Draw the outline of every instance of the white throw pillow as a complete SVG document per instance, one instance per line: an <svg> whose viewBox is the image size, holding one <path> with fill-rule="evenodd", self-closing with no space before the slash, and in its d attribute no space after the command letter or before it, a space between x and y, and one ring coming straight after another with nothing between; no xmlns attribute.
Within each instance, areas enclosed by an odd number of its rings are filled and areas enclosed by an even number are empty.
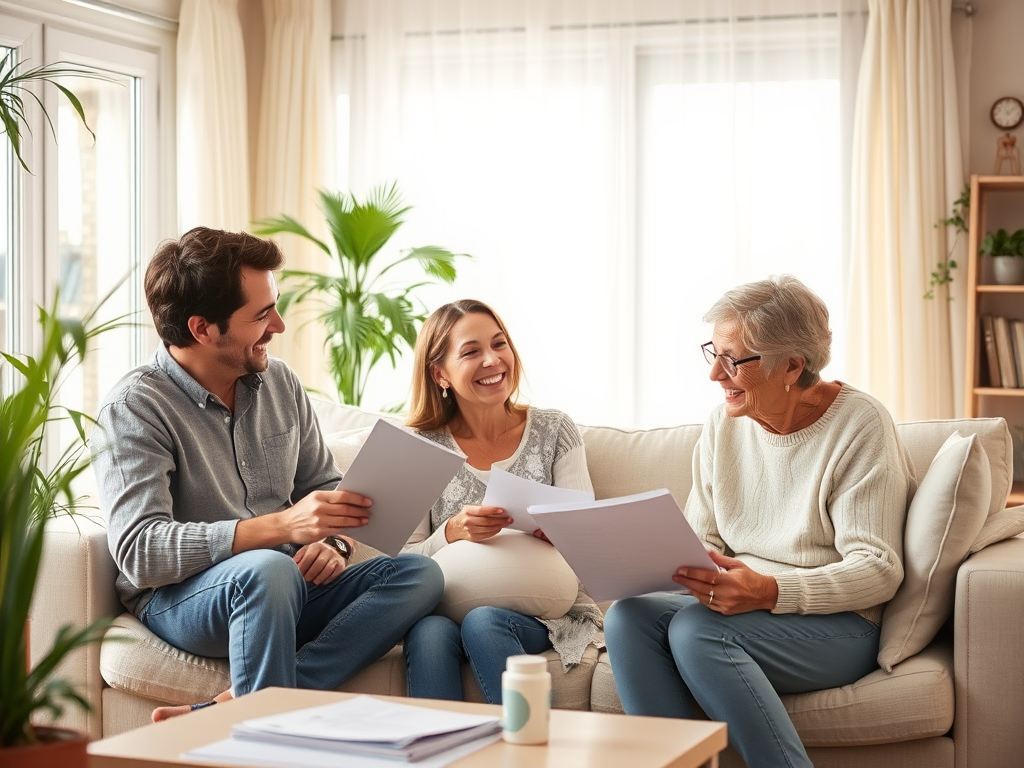
<svg viewBox="0 0 1024 768"><path fill-rule="evenodd" d="M971 554L978 552L990 545L1024 533L1024 505L1004 509L989 515L984 525L970 549Z"/></svg>
<svg viewBox="0 0 1024 768"><path fill-rule="evenodd" d="M896 594L886 607L882 620L878 664L887 671L902 660L918 653L930 643L953 609L956 572L985 524L991 497L991 473L988 459L977 435L962 436L955 432L945 442L933 459L908 509L904 537L904 580Z"/></svg>
<svg viewBox="0 0 1024 768"><path fill-rule="evenodd" d="M333 457L338 468L343 474L347 472L352 462L373 429L369 426L330 433L324 435L325 441Z"/></svg>
<svg viewBox="0 0 1024 768"><path fill-rule="evenodd" d="M578 580L570 567L553 546L531 535L516 531L505 531L483 542L458 541L447 545L432 556L444 572L445 586L443 597L435 613L446 616L460 624L468 611L480 606L494 606L545 619L562 617L574 605L578 592Z"/></svg>

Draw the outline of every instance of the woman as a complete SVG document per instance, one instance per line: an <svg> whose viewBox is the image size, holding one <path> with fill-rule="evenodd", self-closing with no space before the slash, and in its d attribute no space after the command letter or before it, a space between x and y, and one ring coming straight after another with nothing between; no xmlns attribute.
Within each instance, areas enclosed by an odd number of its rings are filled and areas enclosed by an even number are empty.
<svg viewBox="0 0 1024 768"><path fill-rule="evenodd" d="M424 323L416 342L411 413L407 424L428 438L465 455L466 462L402 551L432 555L448 544L461 540L480 542L493 537L512 522L501 508L480 506L492 466L546 484L592 492L582 439L574 423L562 412L518 405L515 401L521 374L521 361L502 321L490 307L477 300L462 300L440 307ZM460 627L447 617L429 616L418 621L403 643L409 673L409 696L455 700L463 699L460 663L466 656L487 702L501 703L501 677L508 655L537 654L554 647L566 670L577 664L602 624L601 612L581 589L573 606L564 617L548 621L495 607L480 607L469 611ZM541 531L534 534L546 541Z"/></svg>
<svg viewBox="0 0 1024 768"><path fill-rule="evenodd" d="M825 304L796 278L782 276L741 286L725 294L703 318L714 326L712 340L701 347L726 398L706 422L693 458L693 486L685 507L688 520L707 546L719 571L680 568L673 577L686 593L649 595L618 601L606 616L606 641L620 698L627 714L692 718L700 707L710 718L728 723L729 739L749 766L812 765L779 695L848 685L876 668L880 621L884 606L902 581L902 537L905 509L914 488L912 465L889 414L877 400L839 381L822 381L818 373L830 359L831 334Z"/></svg>

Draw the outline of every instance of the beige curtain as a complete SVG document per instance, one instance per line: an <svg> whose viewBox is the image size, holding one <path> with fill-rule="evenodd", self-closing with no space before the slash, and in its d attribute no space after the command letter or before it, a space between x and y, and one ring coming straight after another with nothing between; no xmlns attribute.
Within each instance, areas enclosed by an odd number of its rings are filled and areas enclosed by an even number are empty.
<svg viewBox="0 0 1024 768"><path fill-rule="evenodd" d="M182 233L198 225L234 230L247 229L250 222L248 136L245 56L237 0L182 0L177 45L177 108L179 229Z"/></svg>
<svg viewBox="0 0 1024 768"><path fill-rule="evenodd" d="M299 2L292 0L264 0L265 51L252 201L254 218L283 214L293 215L317 235L327 234L316 202L316 190L331 183L333 119L330 82L330 0ZM311 314L291 312L286 332L275 343L274 353L293 366L306 387L333 393L323 362L321 332L316 324L307 324ZM322 252L297 238L281 235L277 239L285 250L286 268L330 271L329 260Z"/></svg>
<svg viewBox="0 0 1024 768"><path fill-rule="evenodd" d="M879 397L899 420L952 417L962 409L966 291L964 237L953 248L954 233L935 224L947 216L964 184L951 32L951 0L870 0L867 34L862 56L855 115L851 212L851 269L848 304L848 382ZM950 290L939 289L934 299L923 298L936 263L946 260L950 250L960 265Z"/></svg>

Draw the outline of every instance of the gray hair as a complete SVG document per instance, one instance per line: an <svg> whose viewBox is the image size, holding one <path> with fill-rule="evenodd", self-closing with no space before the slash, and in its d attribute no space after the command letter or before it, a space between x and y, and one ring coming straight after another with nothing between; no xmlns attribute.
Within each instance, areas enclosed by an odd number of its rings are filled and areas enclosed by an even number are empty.
<svg viewBox="0 0 1024 768"><path fill-rule="evenodd" d="M829 327L828 309L822 300L793 275L780 275L739 286L725 293L705 314L704 321L712 324L737 323L742 344L753 355L761 355L764 368L771 371L790 357L803 357L806 365L797 385L805 389L819 382L819 372L830 362L832 333Z"/></svg>

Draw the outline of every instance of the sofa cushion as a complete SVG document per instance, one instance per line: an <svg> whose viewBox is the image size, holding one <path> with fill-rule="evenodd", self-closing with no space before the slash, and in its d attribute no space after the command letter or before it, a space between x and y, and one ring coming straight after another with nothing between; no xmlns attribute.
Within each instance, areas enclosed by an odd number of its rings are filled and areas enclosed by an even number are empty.
<svg viewBox="0 0 1024 768"><path fill-rule="evenodd" d="M908 509L904 537L904 581L894 597L887 605L883 616L878 661L883 670L890 671L894 665L920 651L930 642L951 613L953 608L956 572L985 523L991 498L991 473L988 459L977 435L962 436L954 432L943 444L933 459Z"/></svg>
<svg viewBox="0 0 1024 768"><path fill-rule="evenodd" d="M692 458L694 449L702 429L701 425L685 425L676 427L629 431L610 427L580 427L585 446L589 472L597 500L643 492L659 488L667 488L682 508L685 503L692 483Z"/></svg>
<svg viewBox="0 0 1024 768"><path fill-rule="evenodd" d="M117 617L106 635L100 651L100 673L108 685L159 703L185 704L208 700L231 686L227 659L211 659L188 653L168 644L153 633L131 614L125 613Z"/></svg>
<svg viewBox="0 0 1024 768"><path fill-rule="evenodd" d="M517 531L503 531L499 535L482 542L457 541L442 548L432 556L444 572L445 586L443 597L435 612L460 623L472 608L488 605L513 610L526 615L549 619L561 617L573 606L578 593L578 580L570 567L553 546L533 536Z"/></svg>
<svg viewBox="0 0 1024 768"><path fill-rule="evenodd" d="M893 743L944 735L952 726L954 713L952 649L948 643L937 642L897 667L891 674L878 670L847 686L800 694L784 694L781 698L803 742L807 747L824 746L834 747ZM591 687L591 706L594 711L622 712L607 653L603 650L599 655Z"/></svg>
<svg viewBox="0 0 1024 768"><path fill-rule="evenodd" d="M990 545L1018 535L1024 532L1024 505L1001 510L989 516L970 549L971 554L978 552Z"/></svg>

